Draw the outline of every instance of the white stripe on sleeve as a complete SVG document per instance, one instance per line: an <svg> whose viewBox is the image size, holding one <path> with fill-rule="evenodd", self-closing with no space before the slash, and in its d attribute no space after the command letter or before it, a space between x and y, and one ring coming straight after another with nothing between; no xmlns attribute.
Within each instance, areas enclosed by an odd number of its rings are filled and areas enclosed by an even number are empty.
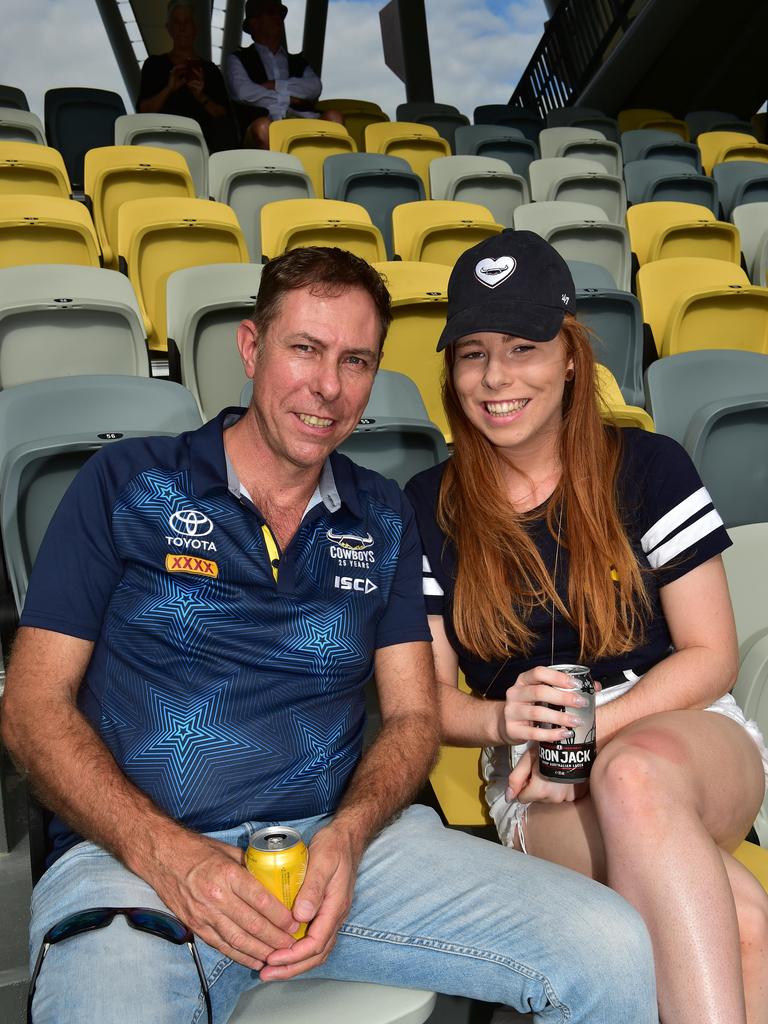
<svg viewBox="0 0 768 1024"><path fill-rule="evenodd" d="M667 542L648 554L648 559L652 568L656 569L663 566L689 547L724 524L716 510L712 510L676 535Z"/></svg>
<svg viewBox="0 0 768 1024"><path fill-rule="evenodd" d="M436 580L432 577L424 577L423 582L423 592L424 596L434 596L439 597L444 596L444 591Z"/></svg>
<svg viewBox="0 0 768 1024"><path fill-rule="evenodd" d="M641 538L641 542L643 549L646 553L654 548L695 513L708 504L713 502L706 488L702 486L701 488L689 496L659 519Z"/></svg>

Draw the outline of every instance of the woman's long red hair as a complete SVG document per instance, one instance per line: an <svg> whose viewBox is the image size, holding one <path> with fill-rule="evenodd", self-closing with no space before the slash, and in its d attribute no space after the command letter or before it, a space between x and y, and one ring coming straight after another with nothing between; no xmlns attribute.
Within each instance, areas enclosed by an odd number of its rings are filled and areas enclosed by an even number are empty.
<svg viewBox="0 0 768 1024"><path fill-rule="evenodd" d="M586 329L568 314L560 331L575 374L565 387L560 445L561 479L546 510L548 528L555 538L561 523L560 544L568 549L570 560L567 603L556 594L553 580L525 526L527 515L514 510L506 494L503 455L465 416L453 382L454 346L447 347L442 395L456 448L443 477L437 511L438 523L457 549L457 576L452 617L460 643L487 661L529 651L534 636L527 622L534 606L557 607L577 629L581 645L578 659L587 661L632 650L641 640L649 603L642 573L624 529L618 504L617 479L622 446L620 430L603 424L599 410L592 350Z"/></svg>

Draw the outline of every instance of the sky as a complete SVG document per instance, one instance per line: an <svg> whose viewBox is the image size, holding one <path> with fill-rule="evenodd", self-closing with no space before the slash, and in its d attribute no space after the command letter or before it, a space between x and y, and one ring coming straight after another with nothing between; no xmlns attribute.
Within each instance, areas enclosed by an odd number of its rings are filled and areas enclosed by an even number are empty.
<svg viewBox="0 0 768 1024"><path fill-rule="evenodd" d="M541 36L547 11L542 0L426 0L435 101L453 104L471 118L475 105L507 101ZM25 90L32 110L42 117L43 95L47 88L70 85L91 86L114 90L124 97L128 110L132 108L93 0L29 0L8 5L0 41L0 76L3 82ZM384 65L378 13L387 0L330 0L323 70L323 96L354 97L375 100L394 119L397 104L406 100L403 83ZM292 52L301 48L304 1L288 0L289 12L286 27L289 48ZM222 19L214 14L214 25Z"/></svg>

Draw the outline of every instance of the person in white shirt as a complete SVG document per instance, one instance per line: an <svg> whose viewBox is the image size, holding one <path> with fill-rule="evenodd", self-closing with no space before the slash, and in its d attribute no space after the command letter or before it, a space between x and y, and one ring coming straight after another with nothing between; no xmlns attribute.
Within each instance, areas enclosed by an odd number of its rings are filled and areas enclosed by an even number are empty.
<svg viewBox="0 0 768 1024"><path fill-rule="evenodd" d="M253 39L252 45L235 51L227 57L226 72L231 97L235 101L246 143L262 148L269 148L269 125L271 121L291 117L319 118L344 123L339 111L316 111L315 104L322 87L319 77L301 54L289 54L283 44L283 24L288 8L278 0L246 0L243 28Z"/></svg>

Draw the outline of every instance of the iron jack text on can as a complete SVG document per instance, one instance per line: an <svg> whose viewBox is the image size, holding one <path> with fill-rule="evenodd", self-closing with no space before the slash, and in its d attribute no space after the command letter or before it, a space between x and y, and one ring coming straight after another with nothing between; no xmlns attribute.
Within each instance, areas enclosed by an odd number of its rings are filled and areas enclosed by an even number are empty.
<svg viewBox="0 0 768 1024"><path fill-rule="evenodd" d="M245 855L246 866L262 885L291 910L297 894L304 880L309 852L299 832L292 828L280 826L270 826L259 830L251 836ZM303 923L295 934L294 938L301 938L306 934L307 924Z"/></svg>
<svg viewBox="0 0 768 1024"><path fill-rule="evenodd" d="M579 682L578 692L590 702L583 708L570 707L566 708L553 704L545 705L551 708L578 716L582 724L568 729L568 734L562 739L551 742L539 742L539 769L541 776L551 781L562 783L576 783L586 781L589 777L596 752L595 703L595 689L589 668L578 665L552 665L551 669L568 675ZM549 723L541 723L543 728L556 729L560 727ZM570 692L565 687L562 692Z"/></svg>

